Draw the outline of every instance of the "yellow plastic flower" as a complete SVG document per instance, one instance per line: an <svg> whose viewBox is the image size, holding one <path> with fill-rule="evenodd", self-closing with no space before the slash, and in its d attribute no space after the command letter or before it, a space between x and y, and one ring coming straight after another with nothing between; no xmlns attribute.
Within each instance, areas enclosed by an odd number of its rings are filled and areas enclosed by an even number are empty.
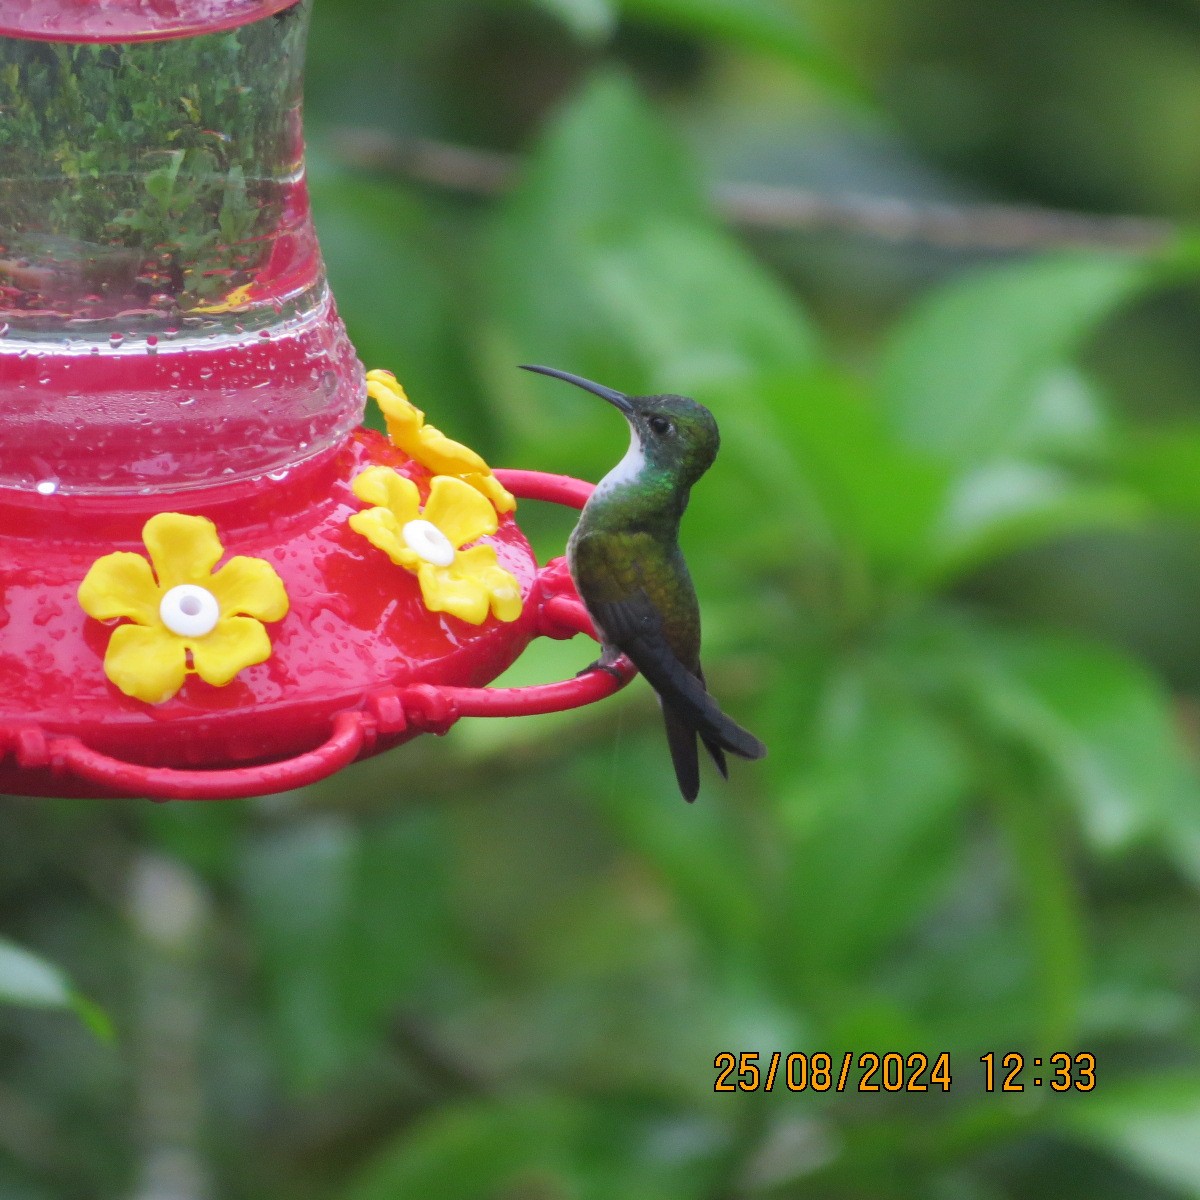
<svg viewBox="0 0 1200 1200"><path fill-rule="evenodd" d="M491 611L502 622L516 621L523 607L517 578L499 566L495 549L489 545L464 546L497 530L497 516L492 504L463 480L442 474L432 479L428 501L422 510L416 484L389 468L376 465L355 477L352 487L358 497L374 507L352 515L348 524L391 558L392 562L417 574L426 607L435 612L447 612L471 624L481 625Z"/></svg>
<svg viewBox="0 0 1200 1200"><path fill-rule="evenodd" d="M485 461L473 450L445 436L435 427L425 424L425 414L413 405L392 373L385 370L372 370L366 374L368 396L375 400L384 415L389 435L395 445L437 475L453 476L461 479L490 500L499 513L512 512L516 506L515 498L499 482Z"/></svg>
<svg viewBox="0 0 1200 1200"><path fill-rule="evenodd" d="M190 311L199 313L214 314L235 311L248 306L250 302L251 284L245 284L234 289L219 303L194 306Z"/></svg>
<svg viewBox="0 0 1200 1200"><path fill-rule="evenodd" d="M103 665L108 679L125 694L151 704L162 703L177 694L188 673L196 673L209 684L225 686L244 668L263 662L271 655L271 643L262 622L281 620L290 605L281 579L266 561L244 556L233 557L214 573L213 569L224 553L213 522L203 517L169 512L155 515L145 525L141 534L150 559L133 552L114 552L95 561L78 589L79 604L93 618L104 621L127 617L131 621L112 630Z"/></svg>

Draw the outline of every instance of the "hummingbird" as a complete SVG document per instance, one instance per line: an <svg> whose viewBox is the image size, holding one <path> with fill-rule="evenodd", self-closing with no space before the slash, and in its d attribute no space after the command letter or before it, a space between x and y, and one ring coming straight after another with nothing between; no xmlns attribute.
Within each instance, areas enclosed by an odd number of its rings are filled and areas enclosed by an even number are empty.
<svg viewBox="0 0 1200 1200"><path fill-rule="evenodd" d="M567 543L567 562L577 591L598 632L603 651L595 666L608 670L620 655L628 656L654 689L661 705L671 757L680 791L687 802L695 799L699 789L698 739L703 743L722 776L728 778L725 751L747 759L763 758L767 747L726 715L708 692L700 662L701 622L695 589L677 539L692 487L714 462L719 446L719 430L710 410L690 398L671 394L630 396L578 376L546 366L524 364L523 369L561 379L607 400L626 417L631 435L628 453L595 487Z"/></svg>

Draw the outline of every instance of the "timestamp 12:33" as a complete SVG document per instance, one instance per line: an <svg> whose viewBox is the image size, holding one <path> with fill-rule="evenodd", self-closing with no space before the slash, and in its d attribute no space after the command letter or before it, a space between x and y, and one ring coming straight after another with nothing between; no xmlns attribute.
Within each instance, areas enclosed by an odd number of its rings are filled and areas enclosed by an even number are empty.
<svg viewBox="0 0 1200 1200"><path fill-rule="evenodd" d="M842 1053L813 1052L771 1053L722 1051L715 1056L715 1092L791 1091L836 1092L949 1092L954 1080L948 1051L934 1054L886 1052ZM979 1058L983 1066L983 1084L985 1092L1020 1093L1029 1088L1045 1088L1057 1092L1091 1092L1096 1086L1096 1058L1091 1052L1056 1052L1041 1058L1013 1052L1000 1055L990 1051Z"/></svg>
<svg viewBox="0 0 1200 1200"><path fill-rule="evenodd" d="M1094 1054L1086 1052L1071 1053L1057 1052L1044 1057L1029 1057L1019 1052L1009 1052L1001 1057L990 1051L979 1058L985 1069L985 1091L1024 1092L1027 1086L1038 1088L1045 1086L1057 1092L1073 1091L1086 1092L1093 1090L1096 1084L1096 1060Z"/></svg>

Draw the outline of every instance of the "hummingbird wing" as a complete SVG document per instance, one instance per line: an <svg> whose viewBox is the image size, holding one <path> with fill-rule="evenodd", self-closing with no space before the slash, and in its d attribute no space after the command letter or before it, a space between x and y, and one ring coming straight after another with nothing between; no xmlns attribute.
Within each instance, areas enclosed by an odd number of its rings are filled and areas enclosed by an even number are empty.
<svg viewBox="0 0 1200 1200"><path fill-rule="evenodd" d="M724 713L699 679L678 660L662 632L661 619L644 591L640 590L622 601L588 606L605 635L631 659L662 699L665 707L673 709L704 741L748 759L765 757L766 748L760 741Z"/></svg>

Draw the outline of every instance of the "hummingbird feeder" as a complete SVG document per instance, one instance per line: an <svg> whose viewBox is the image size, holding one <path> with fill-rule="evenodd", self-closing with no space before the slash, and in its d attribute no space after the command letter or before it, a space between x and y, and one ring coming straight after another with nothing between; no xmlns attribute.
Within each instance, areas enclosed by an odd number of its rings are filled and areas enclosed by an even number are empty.
<svg viewBox="0 0 1200 1200"><path fill-rule="evenodd" d="M388 371L363 372L332 302L310 213L303 161L301 82L310 0L23 0L0 9L0 790L16 794L209 799L263 794L303 785L423 732L443 733L461 716L513 716L575 707L610 695L633 670L587 671L572 680L522 689L486 688L535 637L594 632L560 558L540 569L512 514L518 497L582 506L590 485L534 472L499 471L428 423ZM383 410L390 436L359 427L368 394Z"/></svg>

